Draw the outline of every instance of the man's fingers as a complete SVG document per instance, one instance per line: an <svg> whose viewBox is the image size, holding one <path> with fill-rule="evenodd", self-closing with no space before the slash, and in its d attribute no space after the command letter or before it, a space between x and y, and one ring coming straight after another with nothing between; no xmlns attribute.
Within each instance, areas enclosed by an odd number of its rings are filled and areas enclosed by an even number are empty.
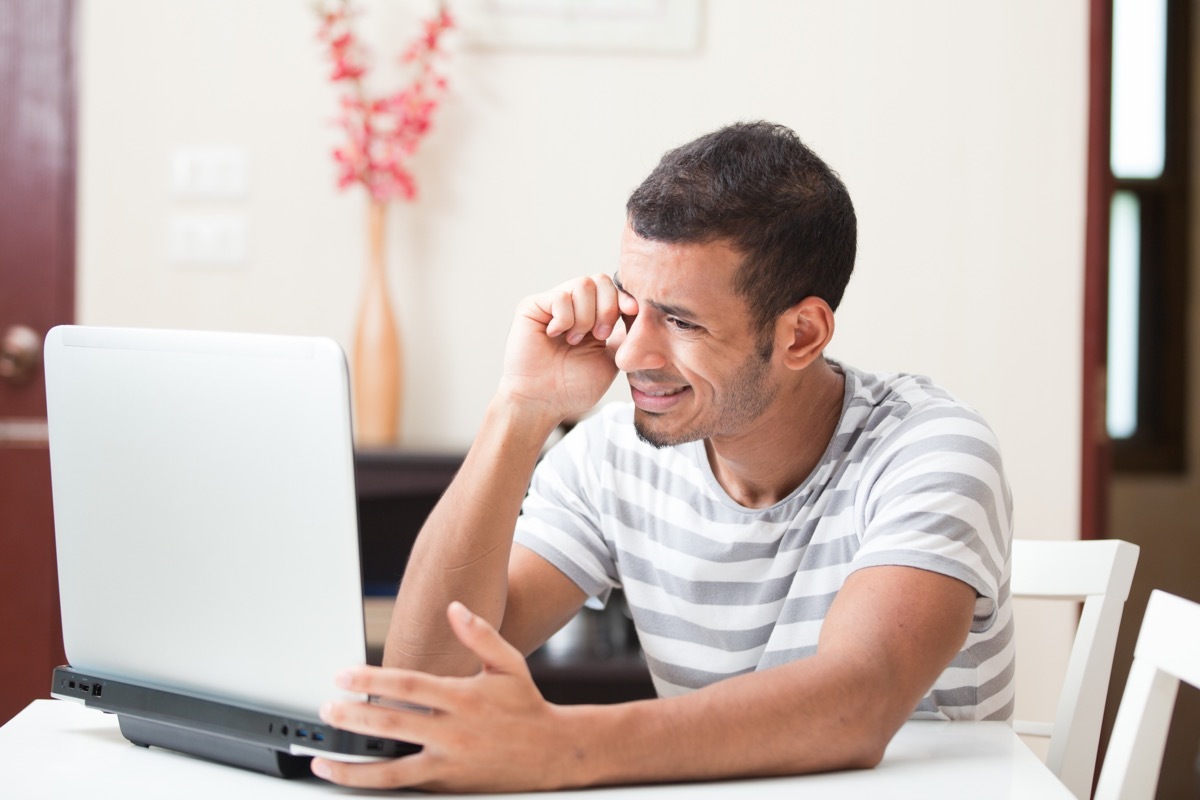
<svg viewBox="0 0 1200 800"><path fill-rule="evenodd" d="M311 765L312 772L319 777L344 786L379 789L384 788L416 787L430 782L438 762L437 757L425 750L399 759L374 763L360 764L345 763L322 758L314 758Z"/></svg>
<svg viewBox="0 0 1200 800"><path fill-rule="evenodd" d="M612 333L620 314L618 292L610 277L603 275L597 275L592 278L596 292L596 302L595 323L591 332L596 339L603 341L607 339Z"/></svg>
<svg viewBox="0 0 1200 800"><path fill-rule="evenodd" d="M438 717L427 711L394 709L378 705L359 702L330 702L321 707L319 714L322 721L339 729L365 735L400 740L422 745L428 742Z"/></svg>
<svg viewBox="0 0 1200 800"><path fill-rule="evenodd" d="M571 295L568 291L557 290L551 293L545 306L549 312L551 317L546 327L546 334L552 337L557 336L571 329L576 320L575 305Z"/></svg>
<svg viewBox="0 0 1200 800"><path fill-rule="evenodd" d="M459 640L479 658L485 671L513 674L525 673L528 669L524 658L521 653L504 639L493 626L474 614L461 603L454 601L448 606L447 613L451 626Z"/></svg>
<svg viewBox="0 0 1200 800"><path fill-rule="evenodd" d="M379 697L380 703L346 702L329 702L320 709L320 719L337 728L363 734L380 736L422 744L426 742L439 712L457 710L462 681L408 670L364 666L349 669L339 674L337 683L343 689Z"/></svg>
<svg viewBox="0 0 1200 800"><path fill-rule="evenodd" d="M370 666L348 668L337 675L337 683L339 687L348 691L381 697L391 701L422 707L443 710L452 706L455 693L454 679L437 676L418 671Z"/></svg>
<svg viewBox="0 0 1200 800"><path fill-rule="evenodd" d="M405 670L359 666L339 674L338 684L343 688L429 706L433 711L397 709L373 704L349 702L330 703L321 709L321 719L341 729L368 735L409 741L424 747L419 753L380 763L349 764L318 757L313 760L312 769L315 775L345 786L368 788L405 787L427 789L502 787L488 771L518 774L518 783L531 781L528 771L511 759L532 752L539 759L552 749L544 741L528 742L528 732L543 730L547 720L546 705L534 685L522 654L502 638L493 626L455 601L446 610L454 633L483 663L483 671L470 678L441 677ZM525 731L515 737L505 738L512 730Z"/></svg>
<svg viewBox="0 0 1200 800"><path fill-rule="evenodd" d="M565 332L568 343L574 345L579 344L594 326L596 318L596 287L590 279L584 278L574 282L570 295L573 305L574 324Z"/></svg>
<svg viewBox="0 0 1200 800"><path fill-rule="evenodd" d="M602 342L611 334L622 311L622 303L610 278L602 273L593 276L574 279L535 299L534 304L547 319L546 334L552 337L563 336L568 344L578 345L589 333Z"/></svg>

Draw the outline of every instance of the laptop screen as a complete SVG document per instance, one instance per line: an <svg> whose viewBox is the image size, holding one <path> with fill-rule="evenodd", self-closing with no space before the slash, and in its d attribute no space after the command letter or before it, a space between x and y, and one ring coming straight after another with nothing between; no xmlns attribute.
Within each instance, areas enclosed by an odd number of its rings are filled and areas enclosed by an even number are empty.
<svg viewBox="0 0 1200 800"><path fill-rule="evenodd" d="M337 693L332 681L339 668L365 661L348 380L344 353L329 339L261 335L63 326L49 332L45 353L51 466L64 643L71 666L107 676L273 710L309 715Z"/></svg>

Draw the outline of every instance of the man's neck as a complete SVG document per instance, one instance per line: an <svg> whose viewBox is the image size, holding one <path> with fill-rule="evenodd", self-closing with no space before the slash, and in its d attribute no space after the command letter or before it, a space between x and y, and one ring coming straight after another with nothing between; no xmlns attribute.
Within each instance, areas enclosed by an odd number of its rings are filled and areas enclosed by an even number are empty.
<svg viewBox="0 0 1200 800"><path fill-rule="evenodd" d="M821 359L808 368L798 382L781 389L771 406L747 431L734 436L715 437L704 442L714 476L733 500L748 508L763 508L779 502L801 485L817 466L835 432L842 411L845 377Z"/></svg>

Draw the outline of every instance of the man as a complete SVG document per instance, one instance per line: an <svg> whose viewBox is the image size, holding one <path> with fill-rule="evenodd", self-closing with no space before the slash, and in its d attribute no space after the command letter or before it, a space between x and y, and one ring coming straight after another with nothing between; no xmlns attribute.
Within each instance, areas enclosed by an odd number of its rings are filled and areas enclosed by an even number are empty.
<svg viewBox="0 0 1200 800"><path fill-rule="evenodd" d="M339 702L322 710L327 722L346 729L423 744L418 755L379 764L349 765L314 760L314 773L347 785L490 791L781 774L874 766L900 724L912 716L952 719L1009 719L1012 711L1013 655L1009 597L1010 501L995 438L979 416L922 377L863 373L824 356L856 251L856 220L848 194L838 177L787 128L755 122L730 126L669 152L629 201L617 274L578 279L521 302L509 335L501 383L458 475L419 535L399 594L383 668L353 668L338 678L342 687L395 701L391 707ZM542 700L523 660L593 597L603 600L618 585L624 589L660 697L610 706L559 707ZM575 428L536 468L540 449L559 422L592 409L620 370L628 375L633 405L610 405Z"/></svg>

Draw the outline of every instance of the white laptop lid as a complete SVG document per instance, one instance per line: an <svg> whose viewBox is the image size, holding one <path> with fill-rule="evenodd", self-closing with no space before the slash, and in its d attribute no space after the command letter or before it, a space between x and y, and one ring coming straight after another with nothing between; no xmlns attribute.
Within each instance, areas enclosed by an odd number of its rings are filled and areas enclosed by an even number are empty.
<svg viewBox="0 0 1200 800"><path fill-rule="evenodd" d="M288 713L314 715L321 703L340 694L332 683L337 670L365 660L348 380L344 353L331 339L64 326L50 330L44 347L53 496L64 643L71 666L102 675Z"/></svg>

